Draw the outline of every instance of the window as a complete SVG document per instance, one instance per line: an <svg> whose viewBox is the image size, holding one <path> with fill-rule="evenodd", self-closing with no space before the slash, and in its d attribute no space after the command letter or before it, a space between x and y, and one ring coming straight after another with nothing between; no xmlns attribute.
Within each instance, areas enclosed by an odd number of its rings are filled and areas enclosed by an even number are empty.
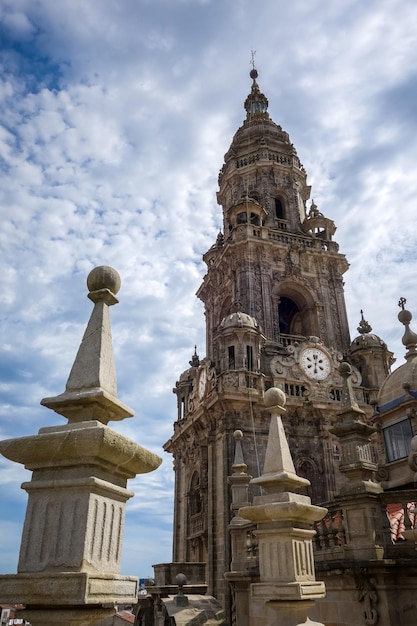
<svg viewBox="0 0 417 626"><path fill-rule="evenodd" d="M392 462L407 457L411 450L411 440L413 436L410 420L407 418L383 429L384 438L388 462Z"/></svg>
<svg viewBox="0 0 417 626"><path fill-rule="evenodd" d="M275 198L275 208L276 218L279 219L285 219L284 211L284 207L282 202L279 198Z"/></svg>
<svg viewBox="0 0 417 626"><path fill-rule="evenodd" d="M233 345L228 347L228 368L231 369L235 369L235 349Z"/></svg>
<svg viewBox="0 0 417 626"><path fill-rule="evenodd" d="M236 220L236 224L243 224L247 223L247 214L246 212L242 212L242 213L237 214Z"/></svg>
<svg viewBox="0 0 417 626"><path fill-rule="evenodd" d="M253 371L253 351L251 346L247 345L246 348L247 365L247 369L250 371Z"/></svg>

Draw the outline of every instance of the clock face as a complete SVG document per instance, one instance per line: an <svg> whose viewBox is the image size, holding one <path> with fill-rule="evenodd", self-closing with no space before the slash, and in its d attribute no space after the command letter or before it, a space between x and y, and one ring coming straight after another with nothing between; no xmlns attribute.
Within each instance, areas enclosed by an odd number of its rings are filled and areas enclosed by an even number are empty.
<svg viewBox="0 0 417 626"><path fill-rule="evenodd" d="M326 379L330 373L331 369L330 361L327 355L318 348L306 348L301 355L300 363L303 370L311 379L320 381Z"/></svg>
<svg viewBox="0 0 417 626"><path fill-rule="evenodd" d="M207 372L206 368L203 368L200 373L198 381L198 394L199 398L202 398L204 394L206 389L207 379Z"/></svg>

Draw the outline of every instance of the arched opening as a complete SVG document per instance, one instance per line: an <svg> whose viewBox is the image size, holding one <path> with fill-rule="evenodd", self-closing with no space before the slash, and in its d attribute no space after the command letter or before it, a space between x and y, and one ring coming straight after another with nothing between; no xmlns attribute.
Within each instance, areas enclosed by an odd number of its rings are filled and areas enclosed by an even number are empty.
<svg viewBox="0 0 417 626"><path fill-rule="evenodd" d="M275 198L275 214L277 219L285 219L285 210L283 202L280 198Z"/></svg>
<svg viewBox="0 0 417 626"><path fill-rule="evenodd" d="M296 335L303 335L302 321L299 309L296 303L288 297L280 297L278 307L278 315L279 331L281 334Z"/></svg>
<svg viewBox="0 0 417 626"><path fill-rule="evenodd" d="M317 467L313 460L309 458L302 457L297 460L295 464L296 466L296 472L299 477L305 478L309 480L311 484L298 490L298 493L309 496L314 504L318 502L318 492L316 487L318 479L318 472Z"/></svg>

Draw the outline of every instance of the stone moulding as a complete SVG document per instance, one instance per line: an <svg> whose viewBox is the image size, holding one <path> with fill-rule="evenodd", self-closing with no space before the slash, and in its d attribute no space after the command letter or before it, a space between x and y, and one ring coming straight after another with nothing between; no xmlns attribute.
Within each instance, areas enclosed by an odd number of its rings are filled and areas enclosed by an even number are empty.
<svg viewBox="0 0 417 626"><path fill-rule="evenodd" d="M42 405L53 410L57 413L66 417L73 423L81 422L85 420L98 420L106 423L111 420L115 421L119 421L129 417L133 417L134 413L128 406L123 403L114 395L99 387L88 388L72 391L67 391L55 397L49 397L42 399L41 404Z"/></svg>
<svg viewBox="0 0 417 626"><path fill-rule="evenodd" d="M160 457L142 447L135 442L97 421L90 421L73 424L50 427L40 429L38 435L0 441L0 453L7 458L25 465L27 469L34 470L68 464L69 459L77 460L77 464L85 463L91 460L96 463L106 462L127 478L132 478L138 474L147 473L156 469L161 463Z"/></svg>
<svg viewBox="0 0 417 626"><path fill-rule="evenodd" d="M129 576L122 576L90 574L86 572L67 572L63 578L56 575L35 573L8 575L0 575L0 582L2 593L2 599L8 597L14 600L19 597L19 602L25 605L43 605L47 606L60 605L101 605L109 602L119 604L127 604L136 603L138 590L138 578Z"/></svg>
<svg viewBox="0 0 417 626"><path fill-rule="evenodd" d="M295 582L291 583L255 583L251 585L251 594L253 598L262 598L278 599L283 601L288 600L314 600L323 598L325 594L325 586L323 582L319 581L310 582L306 581L302 583Z"/></svg>

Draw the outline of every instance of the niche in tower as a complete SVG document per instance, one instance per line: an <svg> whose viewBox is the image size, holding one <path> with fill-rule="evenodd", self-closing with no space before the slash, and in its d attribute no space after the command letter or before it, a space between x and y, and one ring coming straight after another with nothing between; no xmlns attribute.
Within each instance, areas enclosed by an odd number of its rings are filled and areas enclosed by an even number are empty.
<svg viewBox="0 0 417 626"><path fill-rule="evenodd" d="M280 297L278 308L278 315L279 331L281 334L292 335L302 335L303 333L302 321L299 308L294 301L287 297Z"/></svg>
<svg viewBox="0 0 417 626"><path fill-rule="evenodd" d="M202 505L200 487L200 483L199 474L196 472L194 472L191 480L189 494L189 507L190 515L193 516L198 514L202 512Z"/></svg>

